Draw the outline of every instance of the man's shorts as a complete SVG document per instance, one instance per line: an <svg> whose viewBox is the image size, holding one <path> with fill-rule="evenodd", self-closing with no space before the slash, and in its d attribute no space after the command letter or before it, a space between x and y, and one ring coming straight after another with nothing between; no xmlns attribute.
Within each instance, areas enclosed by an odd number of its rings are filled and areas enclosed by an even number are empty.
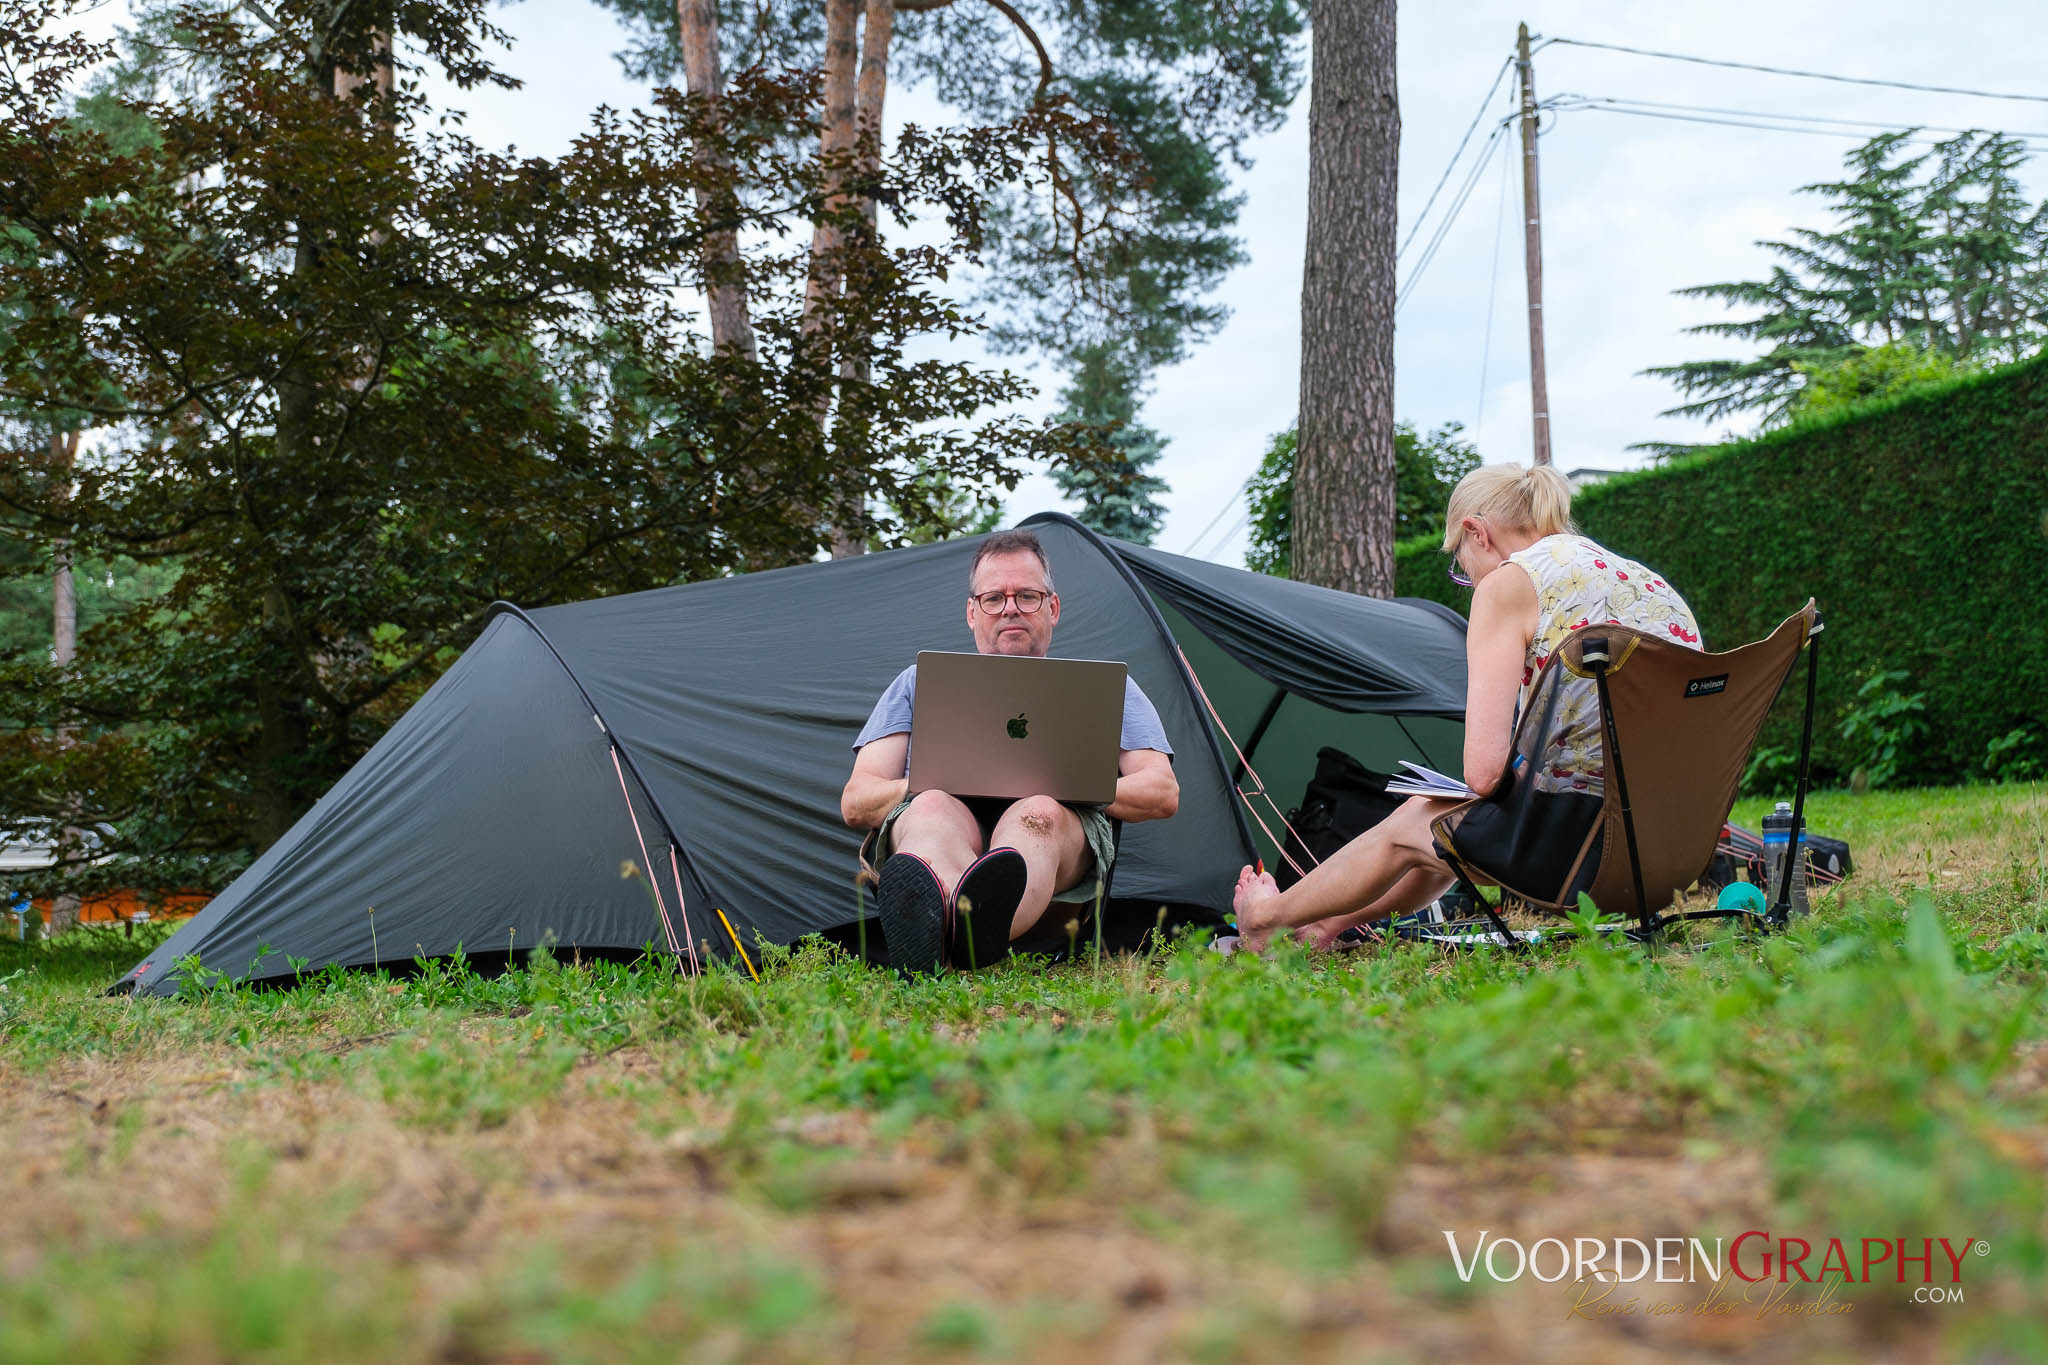
<svg viewBox="0 0 2048 1365"><path fill-rule="evenodd" d="M1080 819L1088 846L1094 857L1094 876L1084 872L1074 887L1053 893L1052 902L1091 907L1107 887L1109 874L1115 859L1114 827L1103 806L1078 803L1063 803ZM912 802L914 795L897 804L878 829L869 833L861 845L862 881L872 886L881 865L894 852L892 835L895 823ZM1015 801L1003 798L965 797L959 798L974 816L980 829L984 851L999 819Z"/></svg>

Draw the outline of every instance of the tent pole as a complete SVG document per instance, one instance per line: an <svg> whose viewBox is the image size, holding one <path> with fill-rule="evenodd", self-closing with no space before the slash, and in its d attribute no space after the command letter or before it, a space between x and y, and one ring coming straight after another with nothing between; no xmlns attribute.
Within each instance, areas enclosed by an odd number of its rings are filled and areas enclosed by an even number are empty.
<svg viewBox="0 0 2048 1365"><path fill-rule="evenodd" d="M679 865L678 854L675 844L670 843L670 854L672 874L678 898L678 913L683 922L685 947L691 962L693 973L701 973L701 966L698 960L687 912Z"/></svg>
<svg viewBox="0 0 2048 1365"><path fill-rule="evenodd" d="M1276 716L1278 710L1288 695L1284 688L1276 688L1271 698L1261 713L1239 754L1238 762L1235 766L1232 779L1233 785L1239 784L1250 769L1250 759Z"/></svg>
<svg viewBox="0 0 2048 1365"><path fill-rule="evenodd" d="M1392 716L1404 735L1430 767L1440 772L1445 771L1444 767L1431 755L1407 726L1404 719L1398 715Z"/></svg>
<svg viewBox="0 0 2048 1365"><path fill-rule="evenodd" d="M669 916L643 833L639 824L619 760L616 745L611 746L611 755L636 839L641 851L645 876L653 895L660 920L671 954L681 957L682 949Z"/></svg>

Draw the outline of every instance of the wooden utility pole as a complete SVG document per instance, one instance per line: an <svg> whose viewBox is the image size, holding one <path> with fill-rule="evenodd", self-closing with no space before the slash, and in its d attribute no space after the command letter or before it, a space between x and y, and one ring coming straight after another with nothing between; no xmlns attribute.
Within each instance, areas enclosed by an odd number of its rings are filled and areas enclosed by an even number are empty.
<svg viewBox="0 0 2048 1365"><path fill-rule="evenodd" d="M1528 28L1525 22L1518 27L1518 60L1521 96L1521 129L1525 222L1525 265L1527 286L1533 428L1534 462L1543 465L1551 464L1551 437L1547 393L1542 292L1542 260L1537 149L1537 112Z"/></svg>

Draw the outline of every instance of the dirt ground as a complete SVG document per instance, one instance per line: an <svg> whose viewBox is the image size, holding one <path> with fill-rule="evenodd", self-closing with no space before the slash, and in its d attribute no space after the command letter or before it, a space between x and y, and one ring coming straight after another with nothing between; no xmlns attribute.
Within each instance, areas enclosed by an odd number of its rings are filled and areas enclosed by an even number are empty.
<svg viewBox="0 0 2048 1365"><path fill-rule="evenodd" d="M107 1249L143 1247L164 1261L196 1257L228 1278L281 1264L311 1264L399 1305L409 1359L451 1362L611 1359L603 1349L556 1349L520 1310L538 1280L603 1287L654 1263L665 1278L634 1358L712 1360L994 1358L1115 1363L1179 1360L1894 1361L1945 1360L1944 1311L1870 1289L1836 1313L1809 1291L1769 1300L1687 1284L1634 1286L1599 1305L1572 1283L1461 1284L1444 1234L1500 1239L1689 1237L1771 1226L1776 1205L1762 1158L1734 1144L1693 1141L1589 1116L1567 1152L1472 1164L1413 1153L1358 1236L1368 1250L1318 1274L1279 1271L1254 1248L1234 1245L1162 1173L1174 1136L1137 1128L1091 1148L1089 1167L1064 1180L1020 1179L983 1150L926 1127L884 1137L863 1113L781 1119L775 1128L802 1159L770 1179L723 1144L716 1099L674 1093L659 1059L630 1046L580 1066L552 1098L517 1106L498 1127L413 1122L362 1076L256 1074L246 1053L79 1060L31 1073L0 1060L0 1277L44 1284L60 1260L71 1274L150 1277ZM2039 797L1985 840L1936 831L1865 852L1857 883L1901 888L2005 878L2011 866L2038 866ZM794 1273L817 1290L772 1332L713 1311L709 1300L752 1273L756 1286ZM2031 1093L2048 1087L2048 1045L2028 1044L1998 1085ZM2048 1141L2001 1135L2008 1159L2048 1172Z"/></svg>
<svg viewBox="0 0 2048 1365"><path fill-rule="evenodd" d="M602 1092L650 1063L628 1048L498 1128L447 1134L400 1123L377 1099L338 1084L243 1083L232 1065L83 1063L34 1077L0 1073L0 1142L17 1157L0 1169L0 1201L10 1212L0 1274L31 1277L42 1249L150 1241L169 1248L206 1246L247 1224L249 1234L410 1288L423 1360L549 1360L477 1329L475 1306L492 1304L536 1243L550 1244L568 1274L600 1278L658 1251L738 1259L762 1255L807 1269L825 1292L816 1338L781 1342L770 1358L896 1359L957 1354L1129 1363L1179 1359L1634 1361L1922 1360L1939 1358L1931 1313L1873 1297L1836 1316L1791 1316L1777 1304L1728 1296L1725 1315L1693 1311L1704 1296L1693 1284L1668 1287L1677 1313L1600 1316L1581 1288L1532 1280L1466 1292L1453 1275L1443 1230L1533 1241L1550 1235L1657 1237L1770 1225L1762 1164L1747 1152L1624 1135L1600 1151L1471 1167L1415 1162L1403 1169L1363 1262L1314 1281L1275 1272L1204 1238L1199 1224L1147 1226L1130 1199L1157 1188L1158 1137L1140 1134L1108 1144L1074 1193L1027 1196L975 1154L948 1153L932 1133L883 1144L857 1116L823 1116L785 1126L799 1143L845 1159L818 1163L790 1207L727 1180L714 1120L651 1132L634 1106ZM701 1334L689 1358L761 1359L739 1334ZM934 1328L934 1305L972 1305L962 1342ZM1661 1294L1641 1285L1644 1311Z"/></svg>

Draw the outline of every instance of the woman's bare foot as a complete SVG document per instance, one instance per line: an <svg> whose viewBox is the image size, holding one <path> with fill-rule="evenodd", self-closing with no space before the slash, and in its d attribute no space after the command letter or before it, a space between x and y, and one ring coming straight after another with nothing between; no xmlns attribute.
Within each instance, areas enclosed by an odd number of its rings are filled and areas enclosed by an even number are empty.
<svg viewBox="0 0 2048 1365"><path fill-rule="evenodd" d="M1324 952L1335 950L1345 926L1325 919L1299 928L1295 932L1296 940L1313 951Z"/></svg>
<svg viewBox="0 0 2048 1365"><path fill-rule="evenodd" d="M1263 912L1268 903L1281 894L1273 877L1246 865L1241 871L1233 896L1233 906L1240 940L1239 951L1259 952L1264 949L1276 927Z"/></svg>

